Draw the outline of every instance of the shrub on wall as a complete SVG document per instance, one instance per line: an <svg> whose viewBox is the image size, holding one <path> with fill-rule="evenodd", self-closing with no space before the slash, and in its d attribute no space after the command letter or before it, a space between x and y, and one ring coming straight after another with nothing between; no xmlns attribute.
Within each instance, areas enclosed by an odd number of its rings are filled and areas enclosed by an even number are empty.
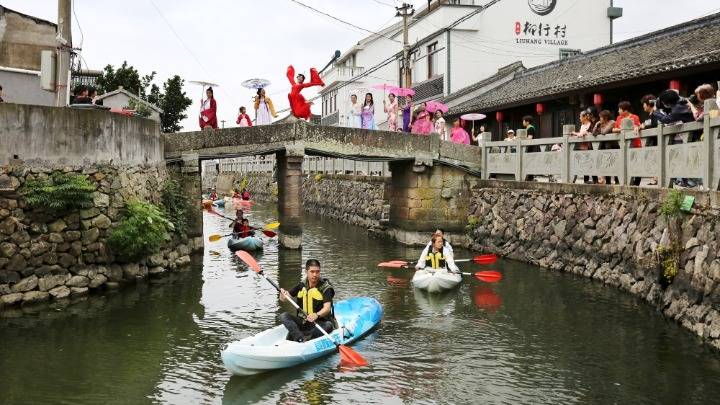
<svg viewBox="0 0 720 405"><path fill-rule="evenodd" d="M130 201L126 207L126 213L119 226L112 231L108 240L108 244L114 253L121 259L127 261L134 261L158 251L165 239L169 236L168 232L174 229L172 223L166 219L165 215L160 208L150 203L137 201Z"/></svg>
<svg viewBox="0 0 720 405"><path fill-rule="evenodd" d="M188 231L191 209L191 205L187 198L183 195L180 185L176 180L167 180L163 183L162 190L162 203L168 218L174 226L174 229L179 233L184 234Z"/></svg>
<svg viewBox="0 0 720 405"><path fill-rule="evenodd" d="M85 175L73 173L67 173L55 172L49 178L30 180L26 181L21 190L22 193L28 206L44 208L57 211L72 209L87 208L93 206L93 193L95 190L95 184L89 180Z"/></svg>

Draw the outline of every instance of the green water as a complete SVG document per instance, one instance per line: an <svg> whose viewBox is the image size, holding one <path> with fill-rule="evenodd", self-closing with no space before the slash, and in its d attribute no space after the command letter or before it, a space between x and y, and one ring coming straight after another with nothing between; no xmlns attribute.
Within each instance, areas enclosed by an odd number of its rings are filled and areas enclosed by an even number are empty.
<svg viewBox="0 0 720 405"><path fill-rule="evenodd" d="M289 287L299 280L301 265L307 258L317 258L323 263L323 274L335 283L338 298L363 295L377 298L386 312L381 327L353 347L370 361L370 367L353 370L339 369L337 354L300 367L249 377L232 377L223 367L218 354L224 344L274 326L282 308L271 285L244 269L220 242L208 245L192 271L74 303L0 312L0 404L131 404L154 403L188 404L283 403L507 403L597 403L646 404L712 403L720 397L720 356L673 322L665 320L648 305L627 294L577 276L554 273L518 263L500 261L491 267L504 273L502 282L490 285L467 279L458 290L432 297L411 288L409 272L378 270L378 261L416 256L420 250L369 237L363 229L307 216L303 252L282 250L272 241L258 260L281 286ZM214 216L205 218L205 234L224 233L228 223ZM270 205L253 209L251 220L260 224L275 219ZM468 272L481 268L465 262L461 267ZM471 253L458 250L455 257L468 257Z"/></svg>

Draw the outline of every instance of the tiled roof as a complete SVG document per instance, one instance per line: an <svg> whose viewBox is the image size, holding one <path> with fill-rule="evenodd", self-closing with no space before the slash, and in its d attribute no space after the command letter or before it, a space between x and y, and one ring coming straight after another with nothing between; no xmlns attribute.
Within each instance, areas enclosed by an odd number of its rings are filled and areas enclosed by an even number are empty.
<svg viewBox="0 0 720 405"><path fill-rule="evenodd" d="M472 100L450 109L449 114L458 114L470 111L485 110L520 104L545 97L583 89L590 89L604 85L692 67L720 63L720 13L717 13L612 45L600 48L562 60L549 63L518 73L514 79Z"/></svg>

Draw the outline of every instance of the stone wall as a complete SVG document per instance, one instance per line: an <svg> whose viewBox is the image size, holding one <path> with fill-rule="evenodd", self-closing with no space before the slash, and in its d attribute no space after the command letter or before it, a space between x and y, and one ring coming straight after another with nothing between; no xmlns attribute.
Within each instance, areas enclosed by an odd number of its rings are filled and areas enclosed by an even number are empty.
<svg viewBox="0 0 720 405"><path fill-rule="evenodd" d="M387 223L389 212L387 189L388 178L365 176L332 175L304 175L302 190L303 207L306 211L337 220L373 229L383 228ZM252 195L253 200L272 202L277 202L277 185L272 175L264 173L249 173L245 174L223 173L218 176L217 183L217 193L226 195L230 194L232 187L237 187L243 179L247 179L247 189Z"/></svg>
<svg viewBox="0 0 720 405"><path fill-rule="evenodd" d="M668 191L653 189L483 181L472 193L468 230L473 250L498 252L502 256L558 271L568 272L587 277L624 290L647 301L667 316L708 341L713 347L720 348L720 224L720 211L717 207L718 193L696 193L696 207L682 218L682 245L685 249L680 258L680 270L672 283L665 289L659 282L661 268L652 261L668 224L658 210Z"/></svg>
<svg viewBox="0 0 720 405"><path fill-rule="evenodd" d="M164 167L127 167L94 165L82 167L55 167L59 171L86 174L95 184L94 205L87 209L58 213L28 207L19 190L27 180L46 176L53 171L48 168L22 166L4 167L0 173L0 306L65 298L71 295L87 294L89 290L118 287L122 284L153 275L158 275L190 264L190 255L193 250L202 248L202 238L190 240L176 237L166 243L161 252L135 263L118 264L106 244L110 232L120 221L124 205L130 198L159 203L161 185L168 175Z"/></svg>
<svg viewBox="0 0 720 405"><path fill-rule="evenodd" d="M379 177L336 175L311 175L304 178L302 191L303 205L306 211L325 217L333 218L340 221L373 229L384 227L387 223L389 214L389 204L387 200L387 179Z"/></svg>

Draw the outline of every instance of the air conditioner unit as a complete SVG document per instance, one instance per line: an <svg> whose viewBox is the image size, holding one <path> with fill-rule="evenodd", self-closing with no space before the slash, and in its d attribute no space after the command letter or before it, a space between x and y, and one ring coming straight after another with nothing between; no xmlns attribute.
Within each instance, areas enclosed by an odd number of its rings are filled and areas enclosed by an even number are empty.
<svg viewBox="0 0 720 405"><path fill-rule="evenodd" d="M54 92L56 89L56 56L54 51L50 50L42 50L41 53L41 70L40 74L41 82L41 87L43 90L52 91Z"/></svg>

